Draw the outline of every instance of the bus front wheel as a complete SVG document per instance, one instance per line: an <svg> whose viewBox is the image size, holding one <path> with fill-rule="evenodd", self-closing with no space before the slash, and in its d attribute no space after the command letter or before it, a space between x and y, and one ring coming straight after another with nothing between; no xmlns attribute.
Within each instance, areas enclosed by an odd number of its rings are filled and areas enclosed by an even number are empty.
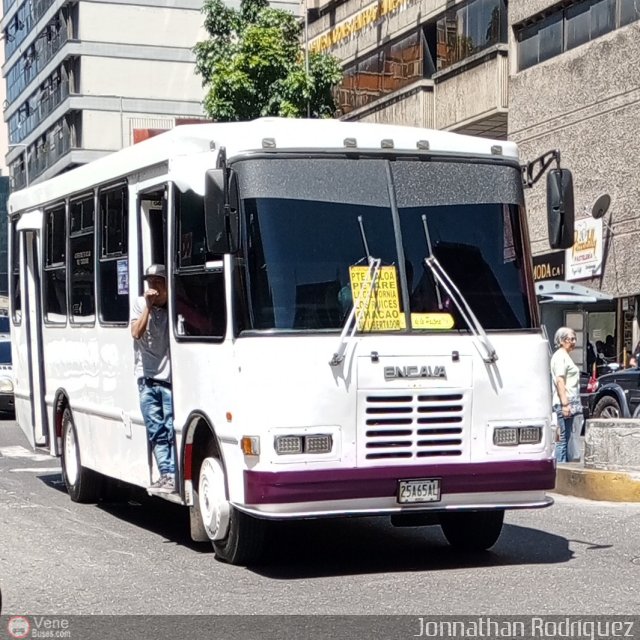
<svg viewBox="0 0 640 640"><path fill-rule="evenodd" d="M493 511L476 511L443 513L440 518L440 524L443 532L449 544L455 548L465 551L481 551L489 549L497 542L503 526L504 510L497 510Z"/></svg>
<svg viewBox="0 0 640 640"><path fill-rule="evenodd" d="M100 476L95 472L82 466L77 433L70 408L66 407L64 411L62 421L62 468L64 481L71 500L75 502L84 503L96 502L100 494Z"/></svg>
<svg viewBox="0 0 640 640"><path fill-rule="evenodd" d="M201 467L198 488L199 509L204 527L211 541L217 557L226 562L237 565L251 564L259 559L264 543L265 523L238 510L228 503L226 491L224 470L219 460L213 456L204 459Z"/></svg>

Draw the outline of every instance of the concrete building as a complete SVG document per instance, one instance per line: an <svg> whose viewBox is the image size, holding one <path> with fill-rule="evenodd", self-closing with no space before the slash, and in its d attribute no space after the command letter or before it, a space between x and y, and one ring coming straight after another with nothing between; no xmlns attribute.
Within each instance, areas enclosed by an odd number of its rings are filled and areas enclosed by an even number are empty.
<svg viewBox="0 0 640 640"><path fill-rule="evenodd" d="M510 66L508 136L520 144L522 156L530 160L551 149L561 149L562 165L571 169L574 177L576 220L576 245L565 252L550 252L547 240L544 186L542 182L528 194L527 203L534 260L539 276L564 281L569 288L573 283L608 293L613 300L540 307L550 326L569 325L576 329L580 349L575 350L576 360L587 368L589 342L600 350L603 345L607 358L620 362L638 341L637 314L640 298L640 261L636 260L640 238L640 183L637 178L640 137L637 126L640 119L640 4L637 0L580 0L571 3L548 0L511 0L509 5L510 43L509 54ZM604 216L595 221L591 214L593 209ZM552 273L554 263L559 273L554 277Z"/></svg>
<svg viewBox="0 0 640 640"><path fill-rule="evenodd" d="M8 127L9 145L6 161L10 168L15 188L44 179L132 143L136 129L170 128L182 119L203 118L201 78L194 74L193 44L205 36L200 0L124 0L120 1L4 0L4 14L0 26L4 35L6 95L4 117Z"/></svg>
<svg viewBox="0 0 640 640"><path fill-rule="evenodd" d="M544 180L527 193L535 277L539 281L542 316L551 333L564 323L576 328L580 348L573 352L579 364L587 369L589 343L609 342L606 358L621 361L638 341L636 311L640 305L640 263L629 259L640 239L640 217L635 210L640 194L640 186L634 177L640 138L635 132L640 113L640 0L411 0L306 0L310 15L307 36L309 49L333 53L343 62L345 76L337 94L341 118L416 125L496 138L510 138L520 143L522 161L529 161L552 149L561 149L562 164L574 172L578 241L568 252L550 252L547 237ZM590 216L594 208L602 214L608 201L611 206L599 221Z"/></svg>
<svg viewBox="0 0 640 640"><path fill-rule="evenodd" d="M504 139L507 134L508 88L507 0L474 0L456 3L449 0L349 0L345 1L308 0L310 11L308 38L310 50L330 52L344 63L345 76L338 93L339 105L343 118L421 126Z"/></svg>

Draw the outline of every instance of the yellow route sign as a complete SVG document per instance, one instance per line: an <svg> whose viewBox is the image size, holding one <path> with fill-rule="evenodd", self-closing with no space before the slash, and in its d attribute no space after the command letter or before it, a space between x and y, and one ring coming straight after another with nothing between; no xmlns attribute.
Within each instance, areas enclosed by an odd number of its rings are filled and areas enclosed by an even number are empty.
<svg viewBox="0 0 640 640"><path fill-rule="evenodd" d="M380 267L373 292L370 294L369 266L351 266L349 269L352 294L354 302L357 302L362 292L362 297L356 311L359 319L357 329L362 332L400 330L406 327L404 313L400 311L400 300L396 266L386 266ZM366 309L361 309L365 304L369 302Z"/></svg>
<svg viewBox="0 0 640 640"><path fill-rule="evenodd" d="M454 318L450 313L442 312L434 312L430 313L411 313L411 324L414 329L437 329L446 330L454 327Z"/></svg>

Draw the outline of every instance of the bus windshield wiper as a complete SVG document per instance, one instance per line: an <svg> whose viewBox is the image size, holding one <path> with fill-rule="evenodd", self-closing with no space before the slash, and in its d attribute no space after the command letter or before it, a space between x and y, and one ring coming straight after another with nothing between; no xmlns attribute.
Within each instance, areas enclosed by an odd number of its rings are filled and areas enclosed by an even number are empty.
<svg viewBox="0 0 640 640"><path fill-rule="evenodd" d="M362 283L358 297L352 303L351 309L341 332L339 346L329 362L332 367L339 365L344 359L347 347L356 332L357 328L367 312L371 297L375 288L380 270L381 259L372 257L370 253L362 219L362 216L358 216L358 221L363 242L368 262L368 269L366 277Z"/></svg>
<svg viewBox="0 0 640 640"><path fill-rule="evenodd" d="M424 260L425 265L431 270L436 284L436 291L440 286L444 290L458 309L460 313L472 334L481 354L484 352L483 358L484 362L490 364L495 363L498 359L497 353L480 322L471 309L467 301L433 253L426 217L424 214L422 218L429 254ZM438 292L438 307L442 309L440 296Z"/></svg>

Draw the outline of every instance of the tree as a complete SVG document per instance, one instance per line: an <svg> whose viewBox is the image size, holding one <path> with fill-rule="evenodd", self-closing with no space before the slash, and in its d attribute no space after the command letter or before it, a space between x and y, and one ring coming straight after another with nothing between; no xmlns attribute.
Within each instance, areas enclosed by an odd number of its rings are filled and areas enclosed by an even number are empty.
<svg viewBox="0 0 640 640"><path fill-rule="evenodd" d="M208 90L204 100L205 112L213 119L219 121L234 121L247 120L263 116L310 117L331 117L336 109L332 89L342 79L342 70L337 59L327 54L309 52L307 75L304 52L300 43L301 25L291 13L269 7L266 0L242 0L239 11L226 6L222 0L206 0L203 9L209 39L197 43L194 49L196 56L196 72L202 76L204 85Z"/></svg>

